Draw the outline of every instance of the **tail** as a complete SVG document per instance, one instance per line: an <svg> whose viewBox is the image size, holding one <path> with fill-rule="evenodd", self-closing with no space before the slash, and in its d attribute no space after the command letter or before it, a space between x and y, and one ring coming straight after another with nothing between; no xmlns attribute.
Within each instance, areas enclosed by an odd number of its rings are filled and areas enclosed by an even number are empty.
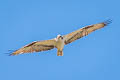
<svg viewBox="0 0 120 80"><path fill-rule="evenodd" d="M57 54L57 56L63 56L63 51L59 51L58 49Z"/></svg>

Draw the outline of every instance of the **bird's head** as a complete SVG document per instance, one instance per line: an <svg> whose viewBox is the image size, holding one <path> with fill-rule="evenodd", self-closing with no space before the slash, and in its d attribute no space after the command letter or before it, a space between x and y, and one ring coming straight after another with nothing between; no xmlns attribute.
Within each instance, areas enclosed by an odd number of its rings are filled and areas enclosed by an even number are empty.
<svg viewBox="0 0 120 80"><path fill-rule="evenodd" d="M59 35L57 35L57 39L63 39L63 35L62 37L59 33Z"/></svg>

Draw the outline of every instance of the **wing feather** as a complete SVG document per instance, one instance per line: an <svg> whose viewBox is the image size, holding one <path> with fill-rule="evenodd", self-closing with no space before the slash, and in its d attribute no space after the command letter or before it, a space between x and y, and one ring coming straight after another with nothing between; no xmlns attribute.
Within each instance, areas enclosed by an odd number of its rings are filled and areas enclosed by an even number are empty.
<svg viewBox="0 0 120 80"><path fill-rule="evenodd" d="M85 36L98 29L102 28L112 22L110 21L112 20L107 20L107 21L100 23L88 26L84 27L69 34L65 35L64 36L65 40L65 44L68 44L80 38Z"/></svg>
<svg viewBox="0 0 120 80"><path fill-rule="evenodd" d="M50 50L54 48L55 48L56 43L57 42L53 39L49 40L39 41L33 42L17 50L11 54L9 55L16 55L20 54L27 53L37 52Z"/></svg>

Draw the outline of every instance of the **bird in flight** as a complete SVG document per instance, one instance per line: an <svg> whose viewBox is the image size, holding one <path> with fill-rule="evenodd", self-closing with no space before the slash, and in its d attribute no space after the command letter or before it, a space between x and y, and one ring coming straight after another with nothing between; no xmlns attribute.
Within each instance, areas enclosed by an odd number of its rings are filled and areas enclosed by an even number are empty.
<svg viewBox="0 0 120 80"><path fill-rule="evenodd" d="M44 51L50 50L56 48L57 48L57 56L63 56L63 51L64 45L66 45L70 43L75 41L76 40L81 38L87 35L96 30L104 27L111 23L111 20L109 20L96 24L90 25L77 30L68 34L61 36L63 35L57 35L57 37L53 39L40 41L36 41L29 44L15 51L11 54L9 55L15 55L27 53L39 52Z"/></svg>

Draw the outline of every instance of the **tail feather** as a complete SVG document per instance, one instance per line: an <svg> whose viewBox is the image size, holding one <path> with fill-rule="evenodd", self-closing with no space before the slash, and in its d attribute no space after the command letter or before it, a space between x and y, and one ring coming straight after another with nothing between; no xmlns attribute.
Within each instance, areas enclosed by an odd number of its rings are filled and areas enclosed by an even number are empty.
<svg viewBox="0 0 120 80"><path fill-rule="evenodd" d="M59 51L58 49L57 54L57 56L63 56L63 51Z"/></svg>

